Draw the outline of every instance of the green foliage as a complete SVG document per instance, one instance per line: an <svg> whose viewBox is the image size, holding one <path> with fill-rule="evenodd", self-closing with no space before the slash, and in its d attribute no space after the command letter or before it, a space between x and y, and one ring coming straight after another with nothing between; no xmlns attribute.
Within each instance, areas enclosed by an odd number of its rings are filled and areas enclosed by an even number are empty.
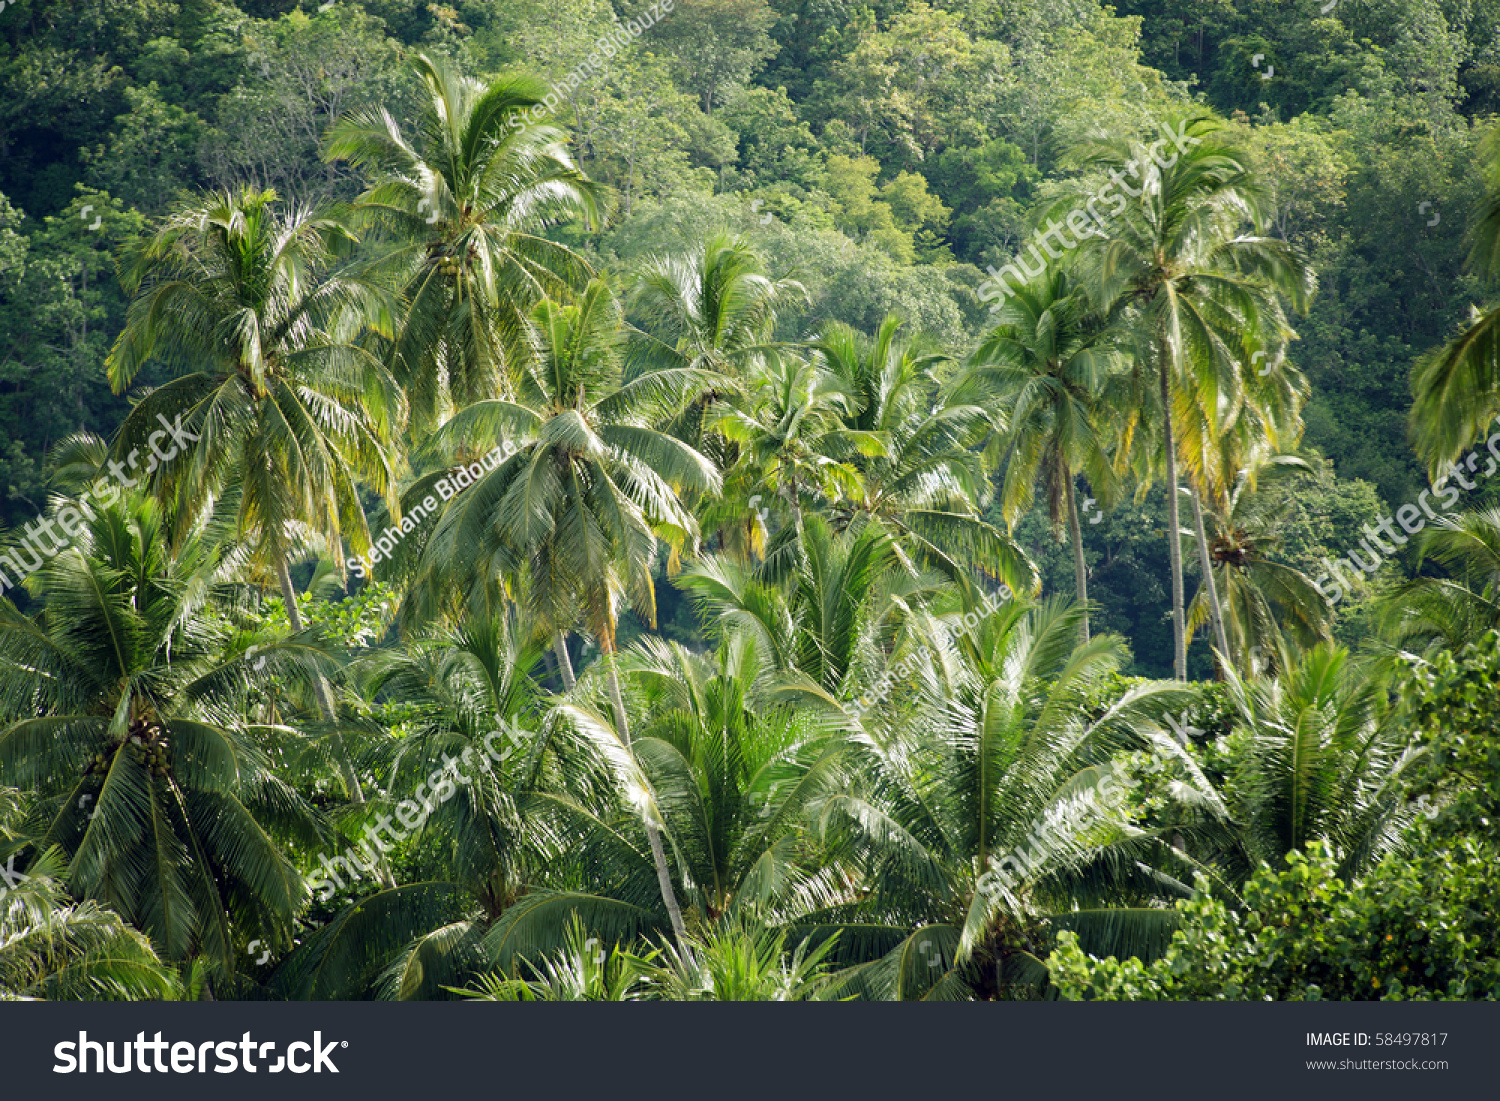
<svg viewBox="0 0 1500 1101"><path fill-rule="evenodd" d="M1184 921L1165 954L1147 965L1137 959L1093 958L1084 952L1071 932L1059 933L1058 948L1049 958L1050 976L1061 997L1073 1000L1320 1000L1492 1000L1500 998L1500 958L1494 943L1496 874L1493 847L1471 838L1414 859L1390 858L1359 884L1350 884L1337 877L1333 859L1315 842L1306 853L1290 853L1284 870L1262 869L1245 887L1242 908L1233 908L1205 891L1177 905Z"/></svg>
<svg viewBox="0 0 1500 1101"><path fill-rule="evenodd" d="M1429 753L1428 769L1419 790L1440 800L1443 807L1434 828L1444 836L1474 834L1494 845L1500 836L1497 814L1500 810L1500 719L1493 704L1495 686L1500 683L1500 637L1493 629L1457 653L1439 652L1431 663L1412 662L1409 668L1410 680L1404 689L1413 706L1413 723Z"/></svg>
<svg viewBox="0 0 1500 1101"><path fill-rule="evenodd" d="M1500 5L1484 0L1124 0L1118 12L1093 0L680 0L643 29L644 0L277 3L25 0L0 17L0 585L0 847L28 878L0 903L0 982L8 996L765 1000L879 998L1495 996L1499 519L1487 481L1412 540L1334 596L1329 565L1464 456L1500 408L1491 278L1500 270L1500 139L1482 133L1500 98ZM1098 231L1043 257L1032 234L1093 204ZM994 270L1017 255L1042 266L994 308ZM1144 160L1166 123L1184 136L1157 170ZM281 952L275 964L246 963L253 939Z"/></svg>

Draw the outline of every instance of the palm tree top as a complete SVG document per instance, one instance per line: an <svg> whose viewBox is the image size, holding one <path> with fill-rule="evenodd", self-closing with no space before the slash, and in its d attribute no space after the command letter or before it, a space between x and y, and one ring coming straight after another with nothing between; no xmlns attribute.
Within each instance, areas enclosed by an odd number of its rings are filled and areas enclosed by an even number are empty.
<svg viewBox="0 0 1500 1101"><path fill-rule="evenodd" d="M412 62L427 92L413 142L405 138L393 116L382 106L353 112L330 128L325 142L324 159L343 159L371 171L377 180L360 202L413 217L418 227L436 227L439 234L486 222L502 222L518 229L536 222L582 213L591 229L598 225L597 189L581 175L567 148L567 134L561 128L534 120L534 109L544 104L546 85L532 77L514 74L483 81L465 75L447 60L418 52ZM428 201L424 210L409 209L400 199L413 190Z"/></svg>
<svg viewBox="0 0 1500 1101"><path fill-rule="evenodd" d="M113 391L121 393L154 355L174 369L242 374L257 400L268 394L270 377L290 374L289 358L318 343L349 343L367 328L388 337L393 333L395 297L374 283L345 274L330 278L327 273L358 242L341 209L276 208L276 191L245 186L235 190L219 190L184 202L126 259L121 282L133 299L126 324L105 362Z"/></svg>

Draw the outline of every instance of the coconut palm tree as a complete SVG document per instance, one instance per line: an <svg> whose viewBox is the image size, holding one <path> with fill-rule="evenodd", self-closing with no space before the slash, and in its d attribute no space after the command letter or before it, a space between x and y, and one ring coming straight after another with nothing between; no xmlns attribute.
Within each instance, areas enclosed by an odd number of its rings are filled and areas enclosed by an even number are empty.
<svg viewBox="0 0 1500 1101"><path fill-rule="evenodd" d="M176 532L187 531L211 509L233 505L238 535L249 542L254 562L277 579L293 632L304 630L290 574L290 560L311 540L340 561L343 538L358 553L367 553L371 542L358 488L362 483L382 495L393 512L405 403L400 388L362 339L370 330L391 334L394 300L374 283L328 270L354 240L344 224L330 215L301 210L277 215L274 192L245 189L185 202L134 256L124 274L125 287L134 296L124 328L106 361L112 388L122 392L147 362L155 358L183 372L139 401L113 441L114 461L132 473L148 460L142 483L168 506ZM327 720L337 716L328 686L314 685ZM160 451L163 426L180 426L179 439ZM357 777L346 763L344 780L357 800L363 797Z"/></svg>
<svg viewBox="0 0 1500 1101"><path fill-rule="evenodd" d="M43 854L29 864L19 883L0 891L0 998L39 998L51 1001L170 1000L179 994L178 975L157 956L149 940L133 929L117 915L90 900L78 903L69 898L60 880L65 873L65 860L56 851Z"/></svg>
<svg viewBox="0 0 1500 1101"><path fill-rule="evenodd" d="M885 448L877 435L847 428L842 418L854 409L854 399L843 380L816 361L785 350L756 363L747 383L750 392L742 407L722 408L709 418L707 427L737 447L736 467L725 473L728 479L760 485L791 514L799 541L803 530L806 505L832 501L844 496L857 497L861 490L858 471L848 458L857 453L879 453Z"/></svg>
<svg viewBox="0 0 1500 1101"><path fill-rule="evenodd" d="M1054 601L1029 609L1017 601L992 611L958 605L951 612L912 616L890 662L905 672L884 695L877 722L866 720L851 749L856 780L818 805L826 844L864 870L866 887L814 918L821 930L837 929L875 958L850 977L846 991L881 997L962 999L1046 984L1040 946L1050 928L1072 928L1100 954L1153 950L1170 936L1172 919L1150 901L1190 893L1183 876L1198 865L1171 844L1172 830L1135 827L1108 777L1115 754L1149 747L1173 771L1184 794L1215 821L1225 818L1223 805L1193 761L1162 725L1167 715L1191 703L1191 694L1168 683L1137 685L1104 706L1100 691L1126 657L1120 639L1106 636L1078 644L1079 608Z"/></svg>
<svg viewBox="0 0 1500 1101"><path fill-rule="evenodd" d="M785 705L759 698L755 683L772 667L758 659L753 637L741 635L726 638L713 658L696 655L677 644L644 638L622 663L644 717L636 735L635 756L649 780L672 847L686 870L685 883L693 914L701 924L715 922L724 914L755 915L762 921L782 920L827 902L829 870L800 834L801 813L813 800L842 781L840 742Z"/></svg>
<svg viewBox="0 0 1500 1101"><path fill-rule="evenodd" d="M97 509L81 528L76 544L49 561L27 582L40 610L25 617L7 599L0 606L0 781L32 792L33 802L17 833L34 853L58 848L68 857L67 884L76 897L97 900L149 935L163 958L205 957L221 977L233 973L236 950L251 936L284 946L305 893L302 878L281 845L286 840L315 846L325 838L302 799L278 777L256 727L236 722L253 670L238 654L225 663L234 631L215 603L224 599L224 573L238 565L201 532L174 541L155 502L134 496ZM284 652L276 654L274 671L310 679L318 671Z"/></svg>
<svg viewBox="0 0 1500 1101"><path fill-rule="evenodd" d="M1091 490L1107 503L1113 499L1117 481L1109 452L1108 427L1118 414L1123 388L1116 385L1123 362L1122 333L1096 310L1075 277L1058 267L1049 267L1041 277L1009 297L998 312L996 326L969 358L968 367L954 391L978 402L988 392L1000 397L999 419L1008 441L1001 494L1002 513L1012 528L1030 507L1038 481L1043 485L1053 529L1065 514L1074 561L1076 598L1083 609L1081 640L1088 643L1087 576L1075 486L1077 475L1086 474Z"/></svg>
<svg viewBox="0 0 1500 1101"><path fill-rule="evenodd" d="M913 607L922 605L947 583L937 573L913 572L878 522L864 523L839 533L823 518L813 514L807 519L801 556L775 557L753 570L729 554L708 555L681 572L675 583L689 594L710 634L720 638L749 637L780 694L816 706L833 706L835 701L852 699L865 686L864 673Z"/></svg>
<svg viewBox="0 0 1500 1101"><path fill-rule="evenodd" d="M704 657L658 639L644 638L619 656L623 686L633 716L630 754L622 754L610 725L583 707L562 706L574 729L597 746L596 758L616 775L619 808L645 801L644 812L610 818L610 800L553 799L559 835L570 838L570 852L556 856L551 867L577 889L535 890L503 917L486 943L494 963L510 971L518 961L560 951L575 920L608 939L649 930L653 922L644 891L653 863L631 838L642 816L661 821L662 837L680 871L686 933L699 937L722 919L776 925L826 902L830 875L804 830L804 810L818 795L841 782L841 745L831 731L765 694L774 665L761 659L752 636L737 634L723 640L716 655Z"/></svg>
<svg viewBox="0 0 1500 1101"><path fill-rule="evenodd" d="M832 511L837 527L876 521L889 533L908 570L932 569L954 580L979 572L1004 582L1015 591L1032 592L1039 578L1027 554L979 514L979 504L988 496L988 485L977 449L991 433L991 416L973 394L942 389L933 371L946 358L902 337L900 319L890 314L871 341L841 323L830 323L812 348L825 368L840 380L850 399L842 415L848 443L836 436L829 438L849 451L845 461L860 473L860 491Z"/></svg>
<svg viewBox="0 0 1500 1101"><path fill-rule="evenodd" d="M377 266L404 287L405 307L397 326L392 363L411 400L414 424L420 428L441 424L455 408L510 393L512 378L526 354L526 318L544 297L564 298L591 273L585 260L541 233L549 224L580 217L590 226L598 225L597 191L572 162L563 131L534 117L546 89L532 79L509 77L486 83L464 76L445 59L417 53L413 63L425 94L415 132L407 136L386 108L374 105L349 114L331 128L325 141L325 158L350 161L368 172L373 181L357 203L358 212L394 241Z"/></svg>
<svg viewBox="0 0 1500 1101"><path fill-rule="evenodd" d="M566 934L559 948L545 954L516 958L510 970L493 971L477 976L471 985L459 991L468 1000L498 1002L537 1001L566 1002L639 1000L644 967L656 953L647 953L644 958L615 944L607 952L576 913L568 919Z"/></svg>
<svg viewBox="0 0 1500 1101"><path fill-rule="evenodd" d="M1168 540L1171 558L1175 672L1179 681L1186 678L1186 630L1178 494L1178 463L1185 461L1200 490L1213 472L1205 457L1215 454L1219 434L1249 397L1294 385L1281 371L1244 372L1243 363L1259 362L1280 317L1277 295L1285 295L1298 310L1304 308L1314 288L1313 274L1296 251L1283 240L1240 233L1243 224L1263 225L1259 191L1243 154L1222 137L1223 124L1207 116L1168 119L1164 128L1183 134L1183 148L1167 168L1157 166L1144 142L1099 138L1072 151L1070 161L1080 168L1134 177L1133 198L1098 237L1085 237L1080 248L1085 280L1095 298L1120 314L1133 336L1138 375L1131 415L1122 428L1122 439L1132 440L1141 417L1155 417L1162 447L1133 451L1141 473L1162 464L1168 486ZM1055 203L1049 214L1081 205L1077 196Z"/></svg>
<svg viewBox="0 0 1500 1101"><path fill-rule="evenodd" d="M747 466L736 467L739 445L706 428L717 411L726 406L741 406L749 381L763 370L766 357L782 349L774 339L778 307L807 294L799 282L767 276L760 257L742 239L721 231L704 240L701 250L649 259L633 277L628 302L629 312L638 319L627 349L625 378L665 372L699 380L691 400L661 428L709 456L727 475L723 493L711 498L691 501L705 534L745 555L765 553L769 508L757 506L762 487Z"/></svg>
<svg viewBox="0 0 1500 1101"><path fill-rule="evenodd" d="M791 949L787 932L763 928L744 920L726 919L690 938L686 948L664 943L660 952L638 964L642 988L641 1001L824 1001L836 982L827 960L838 939L829 937L813 948L806 939Z"/></svg>
<svg viewBox="0 0 1500 1101"><path fill-rule="evenodd" d="M1207 513L1211 569L1216 574L1230 650L1223 656L1246 676L1278 666L1285 639L1305 649L1331 639L1332 604L1310 579L1297 568L1272 560L1279 542L1278 532L1288 505L1285 496L1269 492L1290 477L1310 469L1301 459L1284 456L1262 456L1253 468L1241 472L1223 510L1212 509ZM1188 635L1209 622L1207 583L1201 585L1188 610ZM1257 650L1265 656L1257 661Z"/></svg>
<svg viewBox="0 0 1500 1101"><path fill-rule="evenodd" d="M569 306L543 301L530 317L532 353L517 383L517 401L498 399L475 403L454 416L435 437L438 444L508 437L517 447L511 456L452 501L423 550L429 586L454 580L467 591L487 578L474 576L470 563L499 564L522 576L529 617L558 634L556 648L560 662L568 661L561 633L581 619L605 655L617 734L629 746L629 722L615 669L616 629L623 599L654 627L655 599L651 570L660 538L676 551L697 549L698 527L677 493L708 493L719 489L720 477L709 460L689 446L653 428L696 382L694 376L647 374L619 385L624 320L606 282L597 279ZM674 931L683 932L656 824L646 822Z"/></svg>
<svg viewBox="0 0 1500 1101"><path fill-rule="evenodd" d="M767 353L779 346L773 342L778 307L807 294L799 282L766 276L761 260L742 238L719 232L704 241L701 251L653 258L644 263L632 280L627 309L639 319L639 327L633 330L627 356L627 379L645 371L696 370L715 386L685 408L675 434L701 450L713 444L703 433L703 419L714 403L735 392Z"/></svg>
<svg viewBox="0 0 1500 1101"><path fill-rule="evenodd" d="M483 964L480 941L510 907L548 877L548 866L564 857L574 839L557 823L553 805L558 800L589 805L609 801L609 788L557 747L557 733L545 720L550 707L536 681L542 651L513 608L503 619L471 619L462 626L408 638L400 648L374 650L355 665L354 680L368 711L365 722L394 722L402 736L386 743L379 764L386 796L365 806L360 825L382 822L409 845L415 866L411 882L364 890L359 881L383 844L379 828L342 859L332 851L314 872L313 884L322 902L337 896L350 901L279 966L270 984L288 996L300 998L355 998L377 991L394 998L433 997Z"/></svg>
<svg viewBox="0 0 1500 1101"><path fill-rule="evenodd" d="M1467 644L1476 643L1490 630L1500 629L1500 508L1440 517L1422 532L1417 543L1420 564L1431 560L1441 565L1448 576L1419 576L1384 595L1379 602L1380 625L1385 638L1401 649L1462 651Z"/></svg>

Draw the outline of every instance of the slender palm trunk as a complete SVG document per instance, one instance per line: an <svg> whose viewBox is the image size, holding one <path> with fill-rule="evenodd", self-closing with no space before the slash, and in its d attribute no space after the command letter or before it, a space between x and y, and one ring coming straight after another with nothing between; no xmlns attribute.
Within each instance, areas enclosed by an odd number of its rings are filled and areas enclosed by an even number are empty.
<svg viewBox="0 0 1500 1101"><path fill-rule="evenodd" d="M277 577L287 611L289 623L294 633L300 633L305 627L297 606L295 590L290 577L289 564L285 557L278 557L276 561ZM336 731L333 736L335 751L342 777L352 800L356 805L364 805L366 801L358 776L350 760L341 734ZM314 679L314 691L325 718L330 724L337 724L337 712L334 706L330 686L319 672ZM383 886L394 889L396 883L384 862L377 860L378 874Z"/></svg>
<svg viewBox="0 0 1500 1101"><path fill-rule="evenodd" d="M1081 626L1081 642L1087 644L1090 640L1090 633L1087 603L1087 574L1082 543L1081 527L1075 500L1074 477L1069 471L1066 475L1066 503L1069 529L1074 561L1076 598L1083 611Z"/></svg>
<svg viewBox="0 0 1500 1101"><path fill-rule="evenodd" d="M295 633L303 632L305 626L297 604L295 591L290 576L289 565L285 558L277 558L277 576L291 629ZM332 699L331 690L320 673L314 681L314 691L320 707L329 722L336 722L337 715ZM350 794L359 786L355 777ZM357 802L364 802L362 793L355 797Z"/></svg>
<svg viewBox="0 0 1500 1101"><path fill-rule="evenodd" d="M553 649L563 681L565 691L571 692L576 684L576 679L568 651L565 633L561 630L557 630L554 635Z"/></svg>
<svg viewBox="0 0 1500 1101"><path fill-rule="evenodd" d="M1163 346L1160 350L1159 385L1164 417L1168 507L1169 547L1172 581L1172 608L1174 635L1174 675L1178 681L1187 681L1185 630L1183 566L1179 533L1180 529L1175 442L1172 421L1167 349Z"/></svg>
<svg viewBox="0 0 1500 1101"><path fill-rule="evenodd" d="M1208 546L1200 501L1195 488L1191 494L1194 514L1195 534L1200 562L1205 581L1216 642L1222 656L1221 660L1225 665L1232 664L1232 656L1230 652L1211 559Z"/></svg>
<svg viewBox="0 0 1500 1101"><path fill-rule="evenodd" d="M804 533L803 515L798 484L795 469L793 469L789 482L790 488L790 502L793 508L794 520L799 552L800 553L804 545L803 539Z"/></svg>
<svg viewBox="0 0 1500 1101"><path fill-rule="evenodd" d="M647 817L645 826L661 892L679 947L686 951L686 932L679 904L674 892L660 834L655 825ZM616 716L617 729L627 748L631 742L628 720L619 683L616 666L617 658L612 646L606 656L609 689Z"/></svg>

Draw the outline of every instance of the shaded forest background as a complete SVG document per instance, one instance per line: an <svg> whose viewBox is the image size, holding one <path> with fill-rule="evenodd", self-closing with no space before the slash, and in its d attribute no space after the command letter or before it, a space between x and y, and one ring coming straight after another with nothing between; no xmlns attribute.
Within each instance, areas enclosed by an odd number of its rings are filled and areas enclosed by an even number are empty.
<svg viewBox="0 0 1500 1101"><path fill-rule="evenodd" d="M1095 128L1131 128L1197 99L1229 119L1274 198L1274 232L1303 249L1319 276L1318 292L1289 357L1312 381L1303 451L1317 469L1286 490L1294 505L1282 557L1312 577L1359 540L1359 527L1414 499L1427 484L1405 436L1412 361L1454 334L1484 297L1461 267L1466 216L1483 189L1473 148L1500 105L1500 0L1342 0L1327 14L1325 0L1147 0L1106 7L1087 0L891 0L679 0L673 11L566 96L557 114L583 171L608 186L608 219L595 234L566 226L553 233L603 271L629 269L651 255L688 249L721 224L745 236L775 275L799 279L809 296L779 316L780 337L803 337L829 317L871 333L891 310L950 353L972 346L988 319L978 286L1030 236L1026 213L1070 184L1060 153ZM563 0L428 4L410 0L326 4L22 0L0 14L0 523L15 528L46 508L49 448L80 428L111 436L129 406L110 392L101 365L126 316L114 258L182 195L250 181L296 201L353 199L362 185L350 167L319 158L319 139L346 111L381 102L403 122L418 100L410 53L445 55L476 76L523 69L562 83L615 21L646 10L648 3ZM1129 638L1138 674L1168 676L1172 662L1160 489L1085 529L1097 628ZM1408 547L1338 609L1337 637L1351 645L1366 635L1369 600L1419 569ZM1018 532L1044 572L1044 591L1072 591L1067 541L1035 511ZM663 634L694 643L702 631L679 592L661 585ZM1191 657L1195 676L1210 668L1202 635ZM1465 507L1492 503L1495 488L1481 483Z"/></svg>

